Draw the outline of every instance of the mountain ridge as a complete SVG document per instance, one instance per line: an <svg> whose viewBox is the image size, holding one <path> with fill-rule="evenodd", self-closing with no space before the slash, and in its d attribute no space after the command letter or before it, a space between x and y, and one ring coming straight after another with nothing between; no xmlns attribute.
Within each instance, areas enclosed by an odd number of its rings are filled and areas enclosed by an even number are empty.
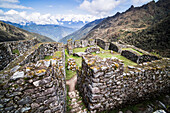
<svg viewBox="0 0 170 113"><path fill-rule="evenodd" d="M102 19L97 19L93 21L88 23L78 30L69 35L68 35L65 37L59 40L59 42L67 43L67 40L71 38L73 41L76 40L77 40L81 37L85 37L88 32L96 25L102 21L104 20Z"/></svg>
<svg viewBox="0 0 170 113"><path fill-rule="evenodd" d="M37 38L40 42L53 42L55 41L45 36L39 35L41 34L33 33L29 32L20 28L16 27L12 25L7 24L1 21L0 22L0 42L9 41L13 41L24 40L28 40L33 38Z"/></svg>

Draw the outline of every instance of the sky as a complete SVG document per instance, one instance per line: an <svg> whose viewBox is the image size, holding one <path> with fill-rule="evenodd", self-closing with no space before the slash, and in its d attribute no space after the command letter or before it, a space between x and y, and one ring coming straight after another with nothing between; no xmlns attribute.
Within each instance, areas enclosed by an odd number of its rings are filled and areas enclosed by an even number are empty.
<svg viewBox="0 0 170 113"><path fill-rule="evenodd" d="M24 24L27 22L33 22L37 24L43 24L41 25L48 24L54 24L58 25L62 24L62 21L66 21L77 22L81 21L85 23L93 21L93 20L103 18L108 16L112 16L118 12L123 12L127 10L131 5L134 5L135 7L140 6L149 2L153 0L0 0L0 20L8 21L16 23ZM157 1L159 0L154 0Z"/></svg>

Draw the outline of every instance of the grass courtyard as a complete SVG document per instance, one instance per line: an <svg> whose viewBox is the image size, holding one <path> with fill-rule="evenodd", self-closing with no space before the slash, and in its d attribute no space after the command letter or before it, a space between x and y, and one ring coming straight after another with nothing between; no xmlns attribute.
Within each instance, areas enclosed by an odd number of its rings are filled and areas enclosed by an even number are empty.
<svg viewBox="0 0 170 113"><path fill-rule="evenodd" d="M116 52L114 52L114 50L112 55L110 50L103 50L103 49L99 47L101 52L102 51L104 52L102 53L97 54L95 53L91 53L98 56L102 58L108 58L115 57L123 61L124 63L124 65L125 67L129 65L134 66L132 65L137 65L136 63L122 56ZM65 67L66 71L66 80L68 80L72 78L76 73L77 72L73 71L67 69L67 62L69 58L71 58L75 59L76 63L77 64L79 68L81 68L82 62L82 58L80 57L75 56L71 55L70 56L65 48L65 59L66 57L65 62L66 69ZM83 52L89 47L85 47L83 48L77 48L73 49L73 53L82 52Z"/></svg>

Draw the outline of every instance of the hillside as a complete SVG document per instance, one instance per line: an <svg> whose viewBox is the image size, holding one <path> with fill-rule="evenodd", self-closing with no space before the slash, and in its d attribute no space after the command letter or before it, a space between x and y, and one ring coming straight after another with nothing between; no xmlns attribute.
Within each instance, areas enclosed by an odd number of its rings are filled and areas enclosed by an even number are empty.
<svg viewBox="0 0 170 113"><path fill-rule="evenodd" d="M66 43L68 39L76 40L82 38L80 37L85 37L88 32L94 27L102 21L104 19L100 19L93 21L87 24L77 31L76 31L73 33L65 37L58 41L61 42Z"/></svg>
<svg viewBox="0 0 170 113"><path fill-rule="evenodd" d="M132 6L126 11L122 13L118 13L115 15L111 17L109 17L105 19L100 23L93 28L87 35L87 36L83 38L81 39L96 38L101 38L106 39L112 41L116 41L120 39L124 38L128 36L130 32L134 32L148 28L151 25L155 23L159 22L159 20L165 17L169 14L170 5L169 0L160 0L156 3L153 1L140 7L136 7Z"/></svg>
<svg viewBox="0 0 170 113"><path fill-rule="evenodd" d="M13 41L24 40L28 40L33 38L36 37L39 41L44 42L53 42L55 41L45 36L40 35L36 33L32 33L27 31L13 26L0 21L0 42L9 41Z"/></svg>
<svg viewBox="0 0 170 113"><path fill-rule="evenodd" d="M136 46L137 47L141 48L150 52L152 52L160 54L161 56L170 57L170 37L169 39L170 35L170 16L167 17L156 24L146 29L141 31L142 32L133 32L131 36L129 36L123 40L125 42Z"/></svg>
<svg viewBox="0 0 170 113"><path fill-rule="evenodd" d="M54 40L57 41L66 36L70 34L71 33L72 33L77 29L69 28L71 27L66 27L58 25L51 25L53 24L49 25L38 25L34 23L29 23L25 25L22 25L10 22L4 21L4 22L14 26L17 27L21 28L22 29L27 30L27 31L36 33L49 37Z"/></svg>

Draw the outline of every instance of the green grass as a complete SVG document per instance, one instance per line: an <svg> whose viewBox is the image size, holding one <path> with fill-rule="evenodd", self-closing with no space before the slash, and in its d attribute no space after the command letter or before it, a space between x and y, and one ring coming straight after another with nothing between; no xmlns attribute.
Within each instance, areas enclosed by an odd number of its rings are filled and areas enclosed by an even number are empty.
<svg viewBox="0 0 170 113"><path fill-rule="evenodd" d="M58 57L58 58L62 57L62 52L61 51L57 51L54 53L54 57Z"/></svg>
<svg viewBox="0 0 170 113"><path fill-rule="evenodd" d="M44 60L45 59L48 60L53 58L53 56L45 56Z"/></svg>
<svg viewBox="0 0 170 113"><path fill-rule="evenodd" d="M70 80L76 73L76 71L73 71L66 69L66 80Z"/></svg>
<svg viewBox="0 0 170 113"><path fill-rule="evenodd" d="M118 54L111 54L110 52L106 52L104 53L100 53L98 54L92 53L102 58L108 58L115 57L123 61L124 61L124 65L126 66L131 65L138 65L136 63Z"/></svg>
<svg viewBox="0 0 170 113"><path fill-rule="evenodd" d="M85 50L89 47L86 47L82 48L77 48L73 49L73 53L81 52L85 52Z"/></svg>
<svg viewBox="0 0 170 113"><path fill-rule="evenodd" d="M13 52L11 53L15 54L20 55L19 50L17 49L15 49L11 51Z"/></svg>
<svg viewBox="0 0 170 113"><path fill-rule="evenodd" d="M124 61L124 65L126 66L131 65L138 65L136 63L120 55L112 55L115 57L123 61Z"/></svg>
<svg viewBox="0 0 170 113"><path fill-rule="evenodd" d="M124 48L121 50L131 50L136 52L141 55L142 55L144 54L132 48Z"/></svg>

